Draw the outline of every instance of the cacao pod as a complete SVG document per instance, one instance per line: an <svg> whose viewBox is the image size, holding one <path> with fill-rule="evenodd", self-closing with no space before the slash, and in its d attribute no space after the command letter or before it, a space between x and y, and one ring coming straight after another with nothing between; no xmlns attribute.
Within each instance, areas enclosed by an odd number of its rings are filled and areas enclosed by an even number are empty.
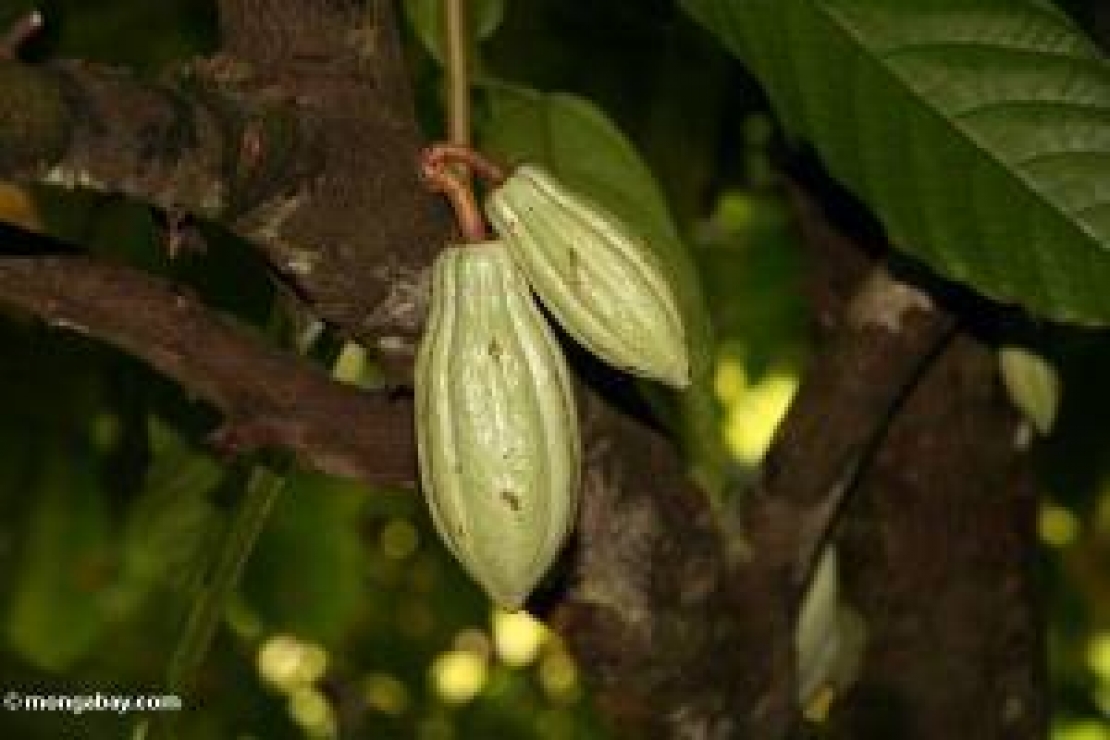
<svg viewBox="0 0 1110 740"><path fill-rule="evenodd" d="M585 196L572 192L538 166L520 165L485 201L485 212L542 302L572 337L602 360L628 372L682 388L690 383L689 361L679 304L658 258L640 237L616 216Z"/></svg>
<svg viewBox="0 0 1110 740"><path fill-rule="evenodd" d="M451 552L494 601L505 608L518 609L557 556L575 521L581 476L581 450L575 405L564 357L527 284L500 241L444 249L433 266L429 317L418 353L415 374L416 425L421 481L435 526Z"/></svg>

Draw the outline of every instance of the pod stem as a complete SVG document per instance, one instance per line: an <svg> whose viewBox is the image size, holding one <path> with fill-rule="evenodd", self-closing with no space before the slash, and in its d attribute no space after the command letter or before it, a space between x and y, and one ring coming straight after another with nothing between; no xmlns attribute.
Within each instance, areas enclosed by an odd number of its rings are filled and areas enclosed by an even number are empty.
<svg viewBox="0 0 1110 740"><path fill-rule="evenodd" d="M454 143L438 142L427 147L421 155L422 162L436 169L441 169L448 165L462 165L493 186L499 186L504 182L507 176L504 168L489 158L468 146Z"/></svg>
<svg viewBox="0 0 1110 740"><path fill-rule="evenodd" d="M447 118L449 139L454 144L468 146L470 142L470 72L468 56L468 47L470 43L467 7L469 0L443 0L444 32L443 46L446 52L447 104Z"/></svg>
<svg viewBox="0 0 1110 740"><path fill-rule="evenodd" d="M449 170L445 162L434 160L427 156L427 149L421 158L420 173L429 188L444 195L452 206L460 233L465 241L474 243L488 240L488 234L484 220L473 191L467 179Z"/></svg>

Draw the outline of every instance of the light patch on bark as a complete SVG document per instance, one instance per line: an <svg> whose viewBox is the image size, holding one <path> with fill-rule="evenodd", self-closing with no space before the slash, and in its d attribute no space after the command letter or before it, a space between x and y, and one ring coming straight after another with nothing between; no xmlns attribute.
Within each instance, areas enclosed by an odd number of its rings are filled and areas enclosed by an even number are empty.
<svg viewBox="0 0 1110 740"><path fill-rule="evenodd" d="M1029 421L1023 418L1016 426L1013 441L1014 450L1023 451L1029 450L1035 438L1034 427Z"/></svg>
<svg viewBox="0 0 1110 740"><path fill-rule="evenodd" d="M49 319L50 325L57 328L75 332L79 334L86 335L90 334L89 328L84 325L69 319L59 317Z"/></svg>
<svg viewBox="0 0 1110 740"><path fill-rule="evenodd" d="M196 201L196 207L198 214L206 218L217 219L227 207L225 183L219 181L199 183L197 187L198 197ZM174 192L159 197L159 204L168 210L178 206L179 202L185 200L178 195L179 190L188 192L189 188L187 184L183 187L173 187ZM189 177L189 171L183 166L179 166L176 171L173 182L178 183L187 183Z"/></svg>
<svg viewBox="0 0 1110 740"><path fill-rule="evenodd" d="M369 22L364 25L349 32L348 37L348 42L356 51L360 57L369 61L374 61L377 57L381 47L378 28L373 22Z"/></svg>
<svg viewBox="0 0 1110 740"><path fill-rule="evenodd" d="M1011 695L1007 697L1003 705L1002 718L1004 723L1008 725L1017 723L1024 717L1025 713L1024 703L1020 697Z"/></svg>
<svg viewBox="0 0 1110 740"><path fill-rule="evenodd" d="M217 186L207 190L200 203L200 208L202 213L211 217L215 217L225 209L226 203L222 186Z"/></svg>
<svg viewBox="0 0 1110 740"><path fill-rule="evenodd" d="M653 509L645 506L621 505L619 501L622 484L621 476L613 465L595 459L584 471L581 521L591 530L583 536L579 574L586 575L575 587L575 600L604 607L618 615L626 626L650 624L652 612L646 596L647 586L629 575L637 568L649 572L642 559L650 556L651 539L660 526ZM592 456L587 445L586 460ZM612 526L618 531L605 531Z"/></svg>
<svg viewBox="0 0 1110 740"><path fill-rule="evenodd" d="M857 327L878 326L894 334L901 332L907 316L915 311L928 312L935 310L935 304L928 294L907 283L898 280L884 270L872 273L858 295L853 301L849 309L849 321Z"/></svg>
<svg viewBox="0 0 1110 740"><path fill-rule="evenodd" d="M295 248L289 250L285 259L284 265L287 272L297 277L305 277L311 275L318 260L318 255L314 252L308 250Z"/></svg>
<svg viewBox="0 0 1110 740"><path fill-rule="evenodd" d="M40 178L43 183L71 190L78 188L101 192L109 190L106 183L97 179L88 171L79 167L69 167L62 165L56 165L45 172Z"/></svg>
<svg viewBox="0 0 1110 740"><path fill-rule="evenodd" d="M364 322L365 326L371 330L387 326L408 334L417 334L423 324L430 297L430 275L429 270L402 265L392 260L375 268L373 275L374 279L389 286L386 296L370 313Z"/></svg>
<svg viewBox="0 0 1110 740"><path fill-rule="evenodd" d="M384 354L395 356L411 356L415 355L416 349L416 345L403 337L397 336L382 336L377 341L377 345L380 351Z"/></svg>
<svg viewBox="0 0 1110 740"><path fill-rule="evenodd" d="M707 707L683 705L671 712L668 719L674 737L683 740L715 740L736 737L736 730L734 724L728 717L728 712L721 707L711 715L707 712Z"/></svg>
<svg viewBox="0 0 1110 740"><path fill-rule="evenodd" d="M291 196L274 198L254 209L247 218L250 224L248 228L249 235L252 239L266 243L279 242L285 224L300 208L308 197L303 192Z"/></svg>

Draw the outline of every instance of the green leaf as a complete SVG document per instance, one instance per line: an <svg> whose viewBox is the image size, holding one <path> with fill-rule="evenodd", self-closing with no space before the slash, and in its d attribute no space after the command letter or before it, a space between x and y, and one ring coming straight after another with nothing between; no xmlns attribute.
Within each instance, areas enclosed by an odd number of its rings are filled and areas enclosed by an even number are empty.
<svg viewBox="0 0 1110 740"><path fill-rule="evenodd" d="M814 145L830 172L872 207L883 222L893 243L947 275L992 297L1058 320L1103 324L1110 321L1110 66L1062 12L1037 0L684 0L683 6L745 60L764 85L785 127Z"/></svg>
<svg viewBox="0 0 1110 740"><path fill-rule="evenodd" d="M628 140L605 114L588 100L570 94L546 93L503 84L485 86L486 116L480 118L477 131L484 151L512 162L527 161L540 163L568 186L596 200L642 234L666 266L679 299L687 331L692 370L692 387L681 394L683 437L698 448L691 450L696 475L711 490L718 488L724 456L719 447L718 412L713 390L713 331L696 269L673 221L654 177Z"/></svg>
<svg viewBox="0 0 1110 740"><path fill-rule="evenodd" d="M225 476L224 468L212 456L192 446L171 428L152 417L150 427L154 459L147 473L144 489L131 506L123 539L126 571L135 588L141 590L160 583L182 588L187 591L199 588L214 549L218 544L223 525L222 513L209 501L209 495Z"/></svg>
<svg viewBox="0 0 1110 740"><path fill-rule="evenodd" d="M93 459L77 450L69 450L45 461L39 480L25 491L25 500L33 503L20 568L13 576L14 582L6 626L8 643L34 665L53 670L62 670L89 653L98 643L109 624L110 605L107 597L113 580L116 554L108 521L108 513L98 483Z"/></svg>
<svg viewBox="0 0 1110 740"><path fill-rule="evenodd" d="M1007 345L997 349L1000 376L1012 402L1042 435L1049 435L1055 422L1061 401L1062 386L1059 374L1053 362L1046 357L1026 347Z"/></svg>
<svg viewBox="0 0 1110 740"><path fill-rule="evenodd" d="M416 32L422 44L432 57L442 63L444 59L443 49L444 25L443 10L444 0L406 0L403 4L407 20ZM468 0L466 7L469 24L469 41L483 41L493 34L502 22L505 9L505 0Z"/></svg>
<svg viewBox="0 0 1110 740"><path fill-rule="evenodd" d="M249 604L256 609L271 630L292 632L300 637L333 645L350 626L364 596L364 552L359 532L359 521L364 489L352 483L308 473L298 473L288 476L285 492L275 503L244 574L241 588Z"/></svg>

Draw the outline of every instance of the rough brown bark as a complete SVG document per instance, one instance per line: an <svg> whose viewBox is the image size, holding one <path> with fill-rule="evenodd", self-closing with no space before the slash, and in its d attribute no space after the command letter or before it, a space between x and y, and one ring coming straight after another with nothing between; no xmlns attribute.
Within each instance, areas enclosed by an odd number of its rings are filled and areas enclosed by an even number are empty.
<svg viewBox="0 0 1110 740"><path fill-rule="evenodd" d="M226 52L194 64L165 85L138 79L132 73L81 62L61 62L38 68L0 59L0 88L6 92L0 110L0 175L126 194L170 210L216 219L257 245L273 269L310 303L314 312L351 337L405 355L419 329L425 302L423 269L451 235L445 207L419 185L415 162L420 144L389 2L269 2L221 3Z"/></svg>
<svg viewBox="0 0 1110 740"><path fill-rule="evenodd" d="M334 381L317 366L273 349L246 328L219 317L182 290L128 267L98 263L82 257L0 258L0 304L35 313L57 327L100 339L144 360L195 395L213 402L226 418L217 440L225 451L242 452L263 447L295 450L304 464L339 475L386 483L411 483L415 478L411 399L364 391Z"/></svg>
<svg viewBox="0 0 1110 740"><path fill-rule="evenodd" d="M0 59L0 175L130 195L171 211L214 218L250 240L314 315L376 350L403 381L426 303L424 271L432 256L451 235L445 207L418 184L415 162L420 145L389 3L258 2L222 6L228 53L195 63L171 85L150 83L128 72L82 62L61 62L38 68ZM277 444L289 447L312 465L381 482L412 483L413 457L409 418L400 423L404 404L355 399L354 434L341 428L344 414L333 414L326 430L317 424L335 399L357 397L325 378L316 383L319 409L302 420L283 416L294 407L258 402L257 408L244 408L242 389L228 373L213 375L214 367L180 362L172 368L160 368L231 415L222 443L246 448ZM224 319L195 305L190 326L169 322L173 310L158 311L154 294L171 303L173 290L117 269L121 281L114 289L101 282L85 307L71 295L66 321L81 326L80 313L115 306L111 324L97 335L145 356L131 337L156 337L177 347L201 346L207 334L221 335L245 377L264 378L279 368L274 354L267 364L250 336L226 334ZM47 261L35 264L35 281L20 286L19 305L56 321L55 288L61 277L81 281L74 262ZM151 299L146 312L126 313L133 305L128 290ZM292 376L303 374L302 362L288 355ZM299 402L299 414L315 404L311 396Z"/></svg>
<svg viewBox="0 0 1110 740"><path fill-rule="evenodd" d="M868 647L861 677L834 720L835 738L978 739L1047 737L1049 713L1042 627L1033 571L1037 543L1035 530L1037 493L1025 450L1030 429L1009 406L997 378L994 352L964 335L948 348L907 400L860 485L839 537L849 599L860 609L868 626Z"/></svg>
<svg viewBox="0 0 1110 740"><path fill-rule="evenodd" d="M293 100L300 115L312 128L320 162L318 174L236 222L236 229L253 240L271 244L280 255L275 260L309 298L314 310L352 336L389 349L408 346L422 323L425 304L424 269L451 234L444 204L419 185L416 158L421 143L394 21L394 4L385 0L220 0L219 5L226 59L246 77L235 89Z"/></svg>
<svg viewBox="0 0 1110 740"><path fill-rule="evenodd" d="M892 421L865 470L835 532L849 602L862 612L868 634L860 680L836 705L828 735L835 738L1046 738L1049 718L1044 632L1034 570L1037 493L1025 432L998 383L994 352L972 334L962 331L930 364ZM865 252L830 226L815 203L799 188L792 197L811 260L810 295L824 335L837 332L853 279L865 263ZM987 304L960 299L958 314L974 318L993 311Z"/></svg>

